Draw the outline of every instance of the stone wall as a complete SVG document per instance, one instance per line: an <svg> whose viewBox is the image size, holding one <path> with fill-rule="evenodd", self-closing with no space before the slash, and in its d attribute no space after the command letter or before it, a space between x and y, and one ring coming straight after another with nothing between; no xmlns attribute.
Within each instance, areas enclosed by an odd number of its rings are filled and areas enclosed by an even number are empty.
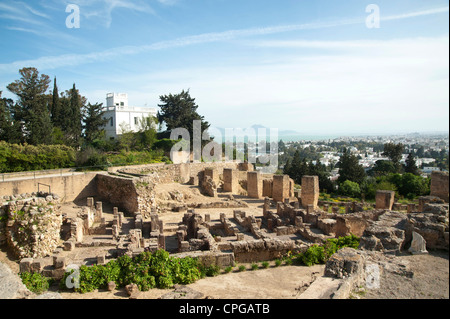
<svg viewBox="0 0 450 319"><path fill-rule="evenodd" d="M7 181L0 182L0 198L12 195L16 196L21 194L37 192L40 190L46 191L57 194L60 196L62 202L68 202L72 201L83 200L87 197L95 192L95 178L98 173L93 172L91 173L75 173L74 175L66 176L45 177L25 180ZM47 185L51 186L49 191Z"/></svg>
<svg viewBox="0 0 450 319"><path fill-rule="evenodd" d="M231 242L231 248L234 254L236 262L246 263L251 262L255 262L271 260L279 258L285 254L289 251L292 251L297 248L295 242L290 240L268 239L258 239L260 240L248 241L241 241Z"/></svg>
<svg viewBox="0 0 450 319"><path fill-rule="evenodd" d="M228 162L226 163L196 163L174 164L151 164L130 166L110 168L109 172L116 173L114 172L129 174L138 177L147 177L152 183L170 183L175 182L184 183L188 183L191 177L198 176L200 172L204 171L205 169L213 167L216 172L217 172L218 176L223 175L224 168L237 169L241 168L239 163Z"/></svg>
<svg viewBox="0 0 450 319"><path fill-rule="evenodd" d="M96 200L108 202L117 207L121 210L129 214L139 211L138 192L135 182L131 179L120 178L118 177L106 175L98 175L96 179Z"/></svg>
<svg viewBox="0 0 450 319"><path fill-rule="evenodd" d="M61 242L60 237L60 231L62 223L62 216L58 202L60 202L51 195L44 197L35 197L23 200L12 201L3 206L1 210L6 212L6 224L3 231L8 246L17 258L25 258L29 257L36 258L44 257L50 255L58 246Z"/></svg>
<svg viewBox="0 0 450 319"><path fill-rule="evenodd" d="M449 173L447 172L432 172L431 177L431 182L430 189L431 191L430 195L438 197L448 203L449 201Z"/></svg>
<svg viewBox="0 0 450 319"><path fill-rule="evenodd" d="M407 214L408 220L406 227L405 241L407 242L411 241L413 232L420 234L425 240L427 249L440 249L449 250L449 209L448 204L425 204L424 210L422 212L418 212Z"/></svg>

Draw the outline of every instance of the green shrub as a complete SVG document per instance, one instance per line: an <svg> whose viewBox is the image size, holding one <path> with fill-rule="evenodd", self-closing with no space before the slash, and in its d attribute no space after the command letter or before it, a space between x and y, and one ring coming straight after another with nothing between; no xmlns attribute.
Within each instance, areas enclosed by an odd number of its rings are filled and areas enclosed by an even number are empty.
<svg viewBox="0 0 450 319"><path fill-rule="evenodd" d="M73 148L62 145L41 145L37 146L25 144L10 144L0 140L0 173L16 172L40 170L66 168L73 167L75 164L75 156L76 152Z"/></svg>
<svg viewBox="0 0 450 319"><path fill-rule="evenodd" d="M76 292L84 293L100 289L105 289L109 281L114 281L120 287L124 287L129 284L133 283L137 285L141 291L146 291L150 289L157 288L165 289L171 287L175 284L181 284L186 285L194 282L202 277L201 270L201 266L196 259L190 257L182 258L171 257L167 251L159 250L154 253L145 252L133 258L125 255L104 265L84 266L80 266L80 288L75 289ZM60 283L60 287L65 287L65 280L71 274L67 272ZM215 268L209 268L206 272L211 274L218 270Z"/></svg>
<svg viewBox="0 0 450 319"><path fill-rule="evenodd" d="M200 267L200 270L203 276L213 277L217 276L220 272L220 267L215 265L210 265L212 266L204 267Z"/></svg>
<svg viewBox="0 0 450 319"><path fill-rule="evenodd" d="M259 268L258 264L254 263L252 263L251 266L251 270L257 270Z"/></svg>
<svg viewBox="0 0 450 319"><path fill-rule="evenodd" d="M301 259L303 263L307 266L311 266L315 264L321 264L325 262L324 247L316 245L313 245L308 248L306 252L302 254Z"/></svg>
<svg viewBox="0 0 450 319"><path fill-rule="evenodd" d="M275 267L279 267L281 265L282 261L280 259L276 259L275 262Z"/></svg>
<svg viewBox="0 0 450 319"><path fill-rule="evenodd" d="M231 266L227 266L224 270L225 273L230 273L233 269L233 267Z"/></svg>
<svg viewBox="0 0 450 319"><path fill-rule="evenodd" d="M265 261L263 262L261 263L263 264L261 264L263 268L267 269L269 266L269 262Z"/></svg>
<svg viewBox="0 0 450 319"><path fill-rule="evenodd" d="M361 193L361 192L359 184L348 180L346 180L346 181L339 185L339 193L346 196L353 197L360 197Z"/></svg>
<svg viewBox="0 0 450 319"><path fill-rule="evenodd" d="M298 265L302 265L311 266L315 264L322 264L326 262L332 255L342 248L347 247L357 249L359 245L359 238L351 233L351 235L343 237L328 239L322 247L316 244L309 247L304 253L300 253L293 257L293 262Z"/></svg>
<svg viewBox="0 0 450 319"><path fill-rule="evenodd" d="M246 270L246 266L244 265L240 265L238 268L239 272L242 272Z"/></svg>
<svg viewBox="0 0 450 319"><path fill-rule="evenodd" d="M24 285L31 291L35 293L40 294L48 290L48 289L50 285L51 279L48 278L38 273L34 273L24 272L20 274L20 277Z"/></svg>

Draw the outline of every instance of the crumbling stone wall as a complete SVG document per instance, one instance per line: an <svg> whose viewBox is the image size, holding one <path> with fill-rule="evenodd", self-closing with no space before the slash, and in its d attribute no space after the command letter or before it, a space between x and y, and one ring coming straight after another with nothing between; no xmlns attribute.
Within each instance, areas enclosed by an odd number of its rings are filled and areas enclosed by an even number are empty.
<svg viewBox="0 0 450 319"><path fill-rule="evenodd" d="M8 245L17 258L25 258L29 257L36 258L44 257L51 254L61 242L60 237L60 231L62 223L62 215L60 211L59 200L57 196L54 197L50 194L45 197L36 197L24 200L11 201L1 209L7 213L7 218L5 231L7 245Z"/></svg>
<svg viewBox="0 0 450 319"><path fill-rule="evenodd" d="M408 214L408 220L405 231L406 231L405 240L407 242L411 241L413 232L420 234L425 240L427 249L440 249L449 250L449 209L448 205L436 204L425 204L423 212L417 212Z"/></svg>
<svg viewBox="0 0 450 319"><path fill-rule="evenodd" d="M236 262L256 262L260 261L271 260L279 258L288 252L298 248L294 241L288 240L270 239L264 238L266 239L262 239L251 241L241 241L231 242L231 248L234 254Z"/></svg>
<svg viewBox="0 0 450 319"><path fill-rule="evenodd" d="M432 196L436 196L448 203L449 201L449 173L447 172L440 172L434 171L436 172L432 172L431 176L430 195Z"/></svg>
<svg viewBox="0 0 450 319"><path fill-rule="evenodd" d="M131 214L139 210L138 197L138 192L135 184L132 179L121 178L113 176L103 175L97 175L96 179L97 187L97 194L98 200L108 202L112 204L127 213Z"/></svg>

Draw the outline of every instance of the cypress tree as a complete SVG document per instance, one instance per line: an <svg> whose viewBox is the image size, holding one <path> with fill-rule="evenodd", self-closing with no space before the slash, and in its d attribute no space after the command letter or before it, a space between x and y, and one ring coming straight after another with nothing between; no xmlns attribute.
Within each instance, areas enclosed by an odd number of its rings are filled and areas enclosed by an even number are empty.
<svg viewBox="0 0 450 319"><path fill-rule="evenodd" d="M103 103L98 103L94 104L88 103L88 105L83 108L83 123L84 121L83 130L83 137L85 140L86 144L91 144L94 140L102 137L104 133L103 125L104 127L109 120L103 118L104 113L103 108Z"/></svg>
<svg viewBox="0 0 450 319"><path fill-rule="evenodd" d="M52 97L52 101L51 116L53 125L61 128L61 104L60 100L59 93L56 81L56 76L54 79L54 83Z"/></svg>
<svg viewBox="0 0 450 319"><path fill-rule="evenodd" d="M409 153L409 154L406 160L405 159L405 164L406 164L404 169L405 171L405 173L410 173L416 175L420 175L420 173L418 167L416 166L416 162L412 153Z"/></svg>

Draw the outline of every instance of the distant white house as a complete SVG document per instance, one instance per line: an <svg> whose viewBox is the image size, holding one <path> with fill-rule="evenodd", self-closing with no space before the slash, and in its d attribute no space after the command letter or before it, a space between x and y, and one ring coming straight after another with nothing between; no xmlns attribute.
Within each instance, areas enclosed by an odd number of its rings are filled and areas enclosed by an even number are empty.
<svg viewBox="0 0 450 319"><path fill-rule="evenodd" d="M138 107L133 107L128 105L128 95L125 93L108 93L106 99L107 103L103 110L105 119L108 119L108 123L104 127L107 139L115 139L122 134L124 129L127 131L137 132L139 129L139 122L143 117L146 118L150 116L156 117L157 113L156 108Z"/></svg>

